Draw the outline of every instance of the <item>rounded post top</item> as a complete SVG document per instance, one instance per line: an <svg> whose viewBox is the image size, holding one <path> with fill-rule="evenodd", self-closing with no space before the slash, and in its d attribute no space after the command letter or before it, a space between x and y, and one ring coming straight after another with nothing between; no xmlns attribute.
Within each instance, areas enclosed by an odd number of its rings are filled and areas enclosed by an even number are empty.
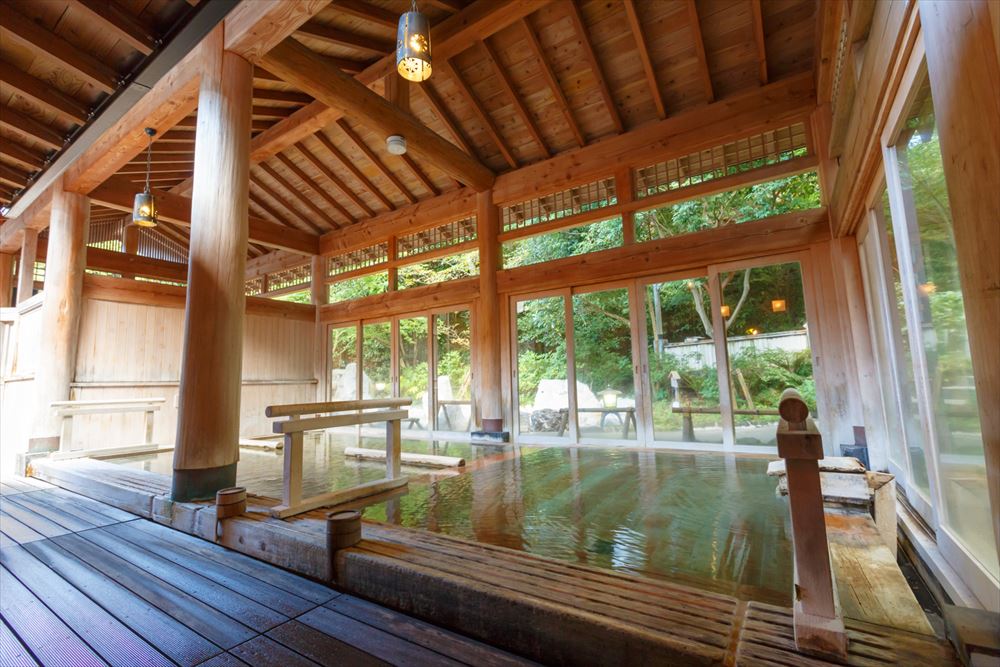
<svg viewBox="0 0 1000 667"><path fill-rule="evenodd" d="M805 422L809 415L809 408L808 406L798 391L792 388L787 388L782 393L779 402L778 410L781 417L788 422L793 423L800 423Z"/></svg>

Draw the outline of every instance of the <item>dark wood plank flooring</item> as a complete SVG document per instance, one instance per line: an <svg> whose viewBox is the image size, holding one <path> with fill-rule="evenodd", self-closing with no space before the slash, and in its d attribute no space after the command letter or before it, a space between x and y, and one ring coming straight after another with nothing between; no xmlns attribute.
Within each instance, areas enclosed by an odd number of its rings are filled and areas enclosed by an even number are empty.
<svg viewBox="0 0 1000 667"><path fill-rule="evenodd" d="M5 478L0 483L0 656L1 666L174 665L203 665L207 667L351 665L513 665L528 663L514 655L346 594L220 546L140 518L116 508L33 479Z"/></svg>

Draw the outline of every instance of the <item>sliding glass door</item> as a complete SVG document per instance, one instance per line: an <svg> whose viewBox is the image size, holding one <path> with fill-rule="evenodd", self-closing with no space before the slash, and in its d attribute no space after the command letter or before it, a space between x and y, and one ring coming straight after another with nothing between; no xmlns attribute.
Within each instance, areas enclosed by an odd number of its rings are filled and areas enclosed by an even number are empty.
<svg viewBox="0 0 1000 667"><path fill-rule="evenodd" d="M561 294L518 298L513 303L513 334L515 362L514 392L517 417L517 434L537 440L556 438L566 441L576 437L575 423L570 421L571 395L570 389L569 348L567 341L567 306L568 294Z"/></svg>

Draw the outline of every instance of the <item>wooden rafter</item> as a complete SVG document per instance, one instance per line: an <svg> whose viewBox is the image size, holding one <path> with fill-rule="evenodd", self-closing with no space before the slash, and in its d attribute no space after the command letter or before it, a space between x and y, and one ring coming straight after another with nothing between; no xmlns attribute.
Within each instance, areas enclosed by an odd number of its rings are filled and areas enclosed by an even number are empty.
<svg viewBox="0 0 1000 667"><path fill-rule="evenodd" d="M386 136L393 134L401 134L406 137L409 151L416 157L481 191L491 186L496 177L491 170L441 137L421 123L416 117L397 108L356 80L337 68L327 65L307 48L293 39L286 39L264 56L264 64L271 70L296 87L309 93L329 106L338 107L353 117L359 123Z"/></svg>
<svg viewBox="0 0 1000 667"><path fill-rule="evenodd" d="M249 200L250 204L255 206L262 211L274 221L293 229L298 226L289 218L278 211L265 200L258 196L251 190L249 193Z"/></svg>
<svg viewBox="0 0 1000 667"><path fill-rule="evenodd" d="M331 182L367 216L371 217L375 215L374 211L341 179L301 142L295 144L295 148L326 178Z"/></svg>
<svg viewBox="0 0 1000 667"><path fill-rule="evenodd" d="M465 137L461 129L452 117L428 81L416 87L423 94L429 103L432 110L451 135L455 143L467 153L475 157L478 157L473 149Z"/></svg>
<svg viewBox="0 0 1000 667"><path fill-rule="evenodd" d="M662 121L666 116L666 112L656 75L655 69L651 60L642 27L635 4L635 0L624 0L624 7L631 32L636 43L637 48L657 114Z"/></svg>
<svg viewBox="0 0 1000 667"><path fill-rule="evenodd" d="M320 41L324 43L353 49L372 56L382 56L394 48L393 43L353 33L319 23L315 21L309 21L298 27L297 34Z"/></svg>
<svg viewBox="0 0 1000 667"><path fill-rule="evenodd" d="M404 154L399 157L422 184L431 195L435 196L439 194L439 190L409 154Z"/></svg>
<svg viewBox="0 0 1000 667"><path fill-rule="evenodd" d="M252 116L263 118L284 118L290 116L294 111L294 109L289 107L276 107L257 105L252 105Z"/></svg>
<svg viewBox="0 0 1000 667"><path fill-rule="evenodd" d="M23 188L26 184L30 175L13 167L0 163L0 181L4 182L19 188Z"/></svg>
<svg viewBox="0 0 1000 667"><path fill-rule="evenodd" d="M300 168L284 154L277 154L277 159L287 168L301 180L306 187L314 192L321 197L324 201L335 209L345 220L349 224L355 222L354 217L323 188L319 186Z"/></svg>
<svg viewBox="0 0 1000 667"><path fill-rule="evenodd" d="M579 8L573 0L563 0L563 4L569 17L580 42L581 49L596 81L617 133L622 133L624 129L622 118L592 44L589 33Z"/></svg>
<svg viewBox="0 0 1000 667"><path fill-rule="evenodd" d="M293 221L298 222L299 228L307 227L321 234L324 230L299 212L297 208L285 197L258 177L251 173L250 176L250 182L258 188L287 211L293 215Z"/></svg>
<svg viewBox="0 0 1000 667"><path fill-rule="evenodd" d="M549 157L551 153L543 137L537 124L524 104L514 87L509 75L507 68L503 66L494 50L486 39L479 43L488 63L513 105L517 114L541 150L543 157Z"/></svg>
<svg viewBox="0 0 1000 667"><path fill-rule="evenodd" d="M768 70L766 52L766 45L764 31L761 0L750 0L754 34L757 49L758 61L758 73L760 84L765 86L768 82Z"/></svg>
<svg viewBox="0 0 1000 667"><path fill-rule="evenodd" d="M462 0L425 0L427 4L453 13L461 11L464 7Z"/></svg>
<svg viewBox="0 0 1000 667"><path fill-rule="evenodd" d="M71 5L86 12L89 19L96 22L104 28L111 31L135 49L145 55L149 55L156 47L157 38L151 29L121 8L117 3L106 0L71 0Z"/></svg>
<svg viewBox="0 0 1000 667"><path fill-rule="evenodd" d="M359 182L389 210L395 209L393 204L369 178L345 155L331 142L323 132L317 132L314 136L330 154L334 156Z"/></svg>
<svg viewBox="0 0 1000 667"><path fill-rule="evenodd" d="M582 147L586 142L577 122L574 117L566 97L551 65L545 57L542 47L533 29L528 22L527 18L522 17L519 21L528 40L529 45L535 57L538 61L543 75L554 98L557 106L563 114L572 133L578 145Z"/></svg>
<svg viewBox="0 0 1000 667"><path fill-rule="evenodd" d="M387 167L350 126L345 120L341 119L336 122L337 126L341 129L355 147L360 150L379 171L388 180L412 203L416 202L417 198L412 194L392 171Z"/></svg>
<svg viewBox="0 0 1000 667"><path fill-rule="evenodd" d="M689 22L693 43L700 66L700 72L708 104L715 100L714 89L706 53L696 4L696 0L688 0L687 4L688 12Z"/></svg>
<svg viewBox="0 0 1000 667"><path fill-rule="evenodd" d="M479 102L472 91L463 79L457 68L448 61L442 61L438 65L442 72L448 74L454 81L462 96L480 121L484 128L498 148L500 152L511 168L516 169L518 164L493 120Z"/></svg>
<svg viewBox="0 0 1000 667"><path fill-rule="evenodd" d="M43 167L45 162L41 157L21 145L0 136L0 151L4 156L29 168L34 169L39 169Z"/></svg>
<svg viewBox="0 0 1000 667"><path fill-rule="evenodd" d="M360 0L334 0L330 5L343 13L359 18L363 19L369 23L376 24L395 29L399 18L398 14Z"/></svg>
<svg viewBox="0 0 1000 667"><path fill-rule="evenodd" d="M58 61L74 71L104 92L110 93L116 89L119 77L116 71L94 56L81 50L66 40L20 14L8 5L0 13L0 27L17 41L27 45L36 52L44 56Z"/></svg>
<svg viewBox="0 0 1000 667"><path fill-rule="evenodd" d="M303 93L291 91L255 88L253 91L253 97L254 101L265 101L286 102L300 104L307 104L314 100L312 97Z"/></svg>
<svg viewBox="0 0 1000 667"><path fill-rule="evenodd" d="M43 106L53 112L61 118L77 124L82 124L86 121L89 112L85 105L70 96L63 93L50 84L19 70L5 61L0 60L0 80L15 89L22 95Z"/></svg>
<svg viewBox="0 0 1000 667"><path fill-rule="evenodd" d="M328 226L332 228L338 228L342 226L324 211L308 196L301 192L271 166L266 163L260 163L259 168L267 174L286 192L291 194L314 215ZM306 217L307 223L314 224Z"/></svg>
<svg viewBox="0 0 1000 667"><path fill-rule="evenodd" d="M6 127L43 144L50 149L57 150L62 148L64 139L61 134L49 127L5 105L0 107L0 126Z"/></svg>

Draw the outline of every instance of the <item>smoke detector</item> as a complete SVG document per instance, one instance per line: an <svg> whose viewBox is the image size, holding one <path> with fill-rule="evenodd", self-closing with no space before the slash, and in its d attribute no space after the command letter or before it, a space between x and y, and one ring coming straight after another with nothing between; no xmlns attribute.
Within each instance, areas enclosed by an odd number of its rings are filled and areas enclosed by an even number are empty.
<svg viewBox="0 0 1000 667"><path fill-rule="evenodd" d="M386 141L387 149L390 154L397 155L402 155L406 153L407 149L407 144L405 138L399 135L390 135Z"/></svg>

